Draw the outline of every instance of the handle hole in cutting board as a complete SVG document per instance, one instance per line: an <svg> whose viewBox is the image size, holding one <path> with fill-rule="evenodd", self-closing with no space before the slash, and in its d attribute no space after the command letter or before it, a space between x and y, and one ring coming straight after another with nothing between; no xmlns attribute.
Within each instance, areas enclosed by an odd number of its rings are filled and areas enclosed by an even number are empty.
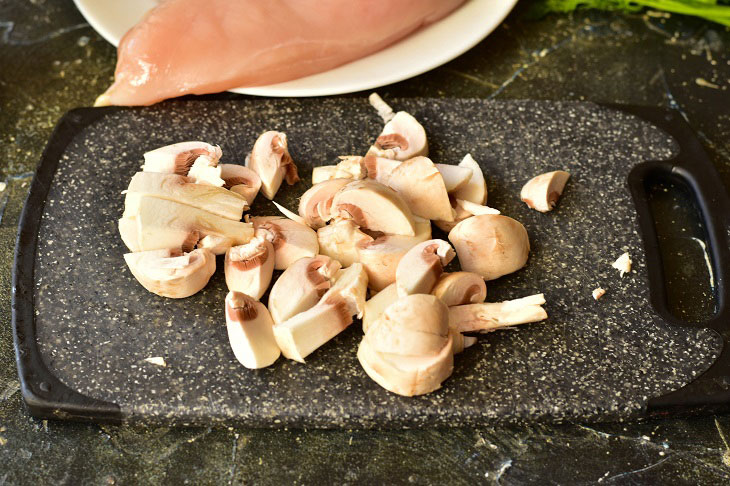
<svg viewBox="0 0 730 486"><path fill-rule="evenodd" d="M645 180L645 188L650 210L654 223L664 275L664 283L667 299L668 309L676 318L689 323L699 323L708 321L714 317L718 311L718 303L715 277L716 273L713 267L707 230L704 224L701 212L693 191L685 181L680 178L665 174L654 174Z"/></svg>

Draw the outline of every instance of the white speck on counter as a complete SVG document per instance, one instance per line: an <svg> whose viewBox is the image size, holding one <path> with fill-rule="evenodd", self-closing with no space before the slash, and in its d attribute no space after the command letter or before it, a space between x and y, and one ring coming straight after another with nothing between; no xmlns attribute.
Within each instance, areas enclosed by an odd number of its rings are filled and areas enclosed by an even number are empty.
<svg viewBox="0 0 730 486"><path fill-rule="evenodd" d="M145 358L144 362L145 361L152 364L163 367L167 366L165 361L163 357L148 357L150 358Z"/></svg>
<svg viewBox="0 0 730 486"><path fill-rule="evenodd" d="M628 252L623 253L612 265L612 267L620 271L620 276L623 277L625 273L629 273L631 270L632 261Z"/></svg>
<svg viewBox="0 0 730 486"><path fill-rule="evenodd" d="M604 289L599 287L593 290L592 295L595 300L599 300L606 292Z"/></svg>

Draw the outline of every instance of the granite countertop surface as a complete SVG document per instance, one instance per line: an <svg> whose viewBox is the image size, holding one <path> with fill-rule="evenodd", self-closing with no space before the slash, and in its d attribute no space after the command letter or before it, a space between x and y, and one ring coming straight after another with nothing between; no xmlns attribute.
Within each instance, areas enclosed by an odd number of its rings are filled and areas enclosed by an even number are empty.
<svg viewBox="0 0 730 486"><path fill-rule="evenodd" d="M11 266L19 215L34 169L54 125L67 109L89 105L112 80L116 51L88 25L69 0L7 0L0 7L0 296L0 484L240 484L405 483L428 484L718 484L730 482L730 416L722 415L626 423L581 424L497 423L477 428L447 428L408 430L265 430L238 428L184 428L95 425L36 420L29 415L21 399L14 357L10 319ZM728 188L730 181L730 30L698 19L658 15L628 15L591 12L528 21L524 1L486 41L454 61L417 78L378 90L384 97L472 97L490 99L584 100L668 107L678 110L698 134Z"/></svg>

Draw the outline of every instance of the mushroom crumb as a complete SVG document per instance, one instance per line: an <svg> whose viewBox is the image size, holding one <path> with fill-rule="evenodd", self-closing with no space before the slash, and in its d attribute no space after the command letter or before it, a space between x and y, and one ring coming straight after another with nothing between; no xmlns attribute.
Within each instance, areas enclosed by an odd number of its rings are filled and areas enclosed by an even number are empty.
<svg viewBox="0 0 730 486"><path fill-rule="evenodd" d="M599 287L593 290L592 295L595 300L599 300L606 292L604 289Z"/></svg>
<svg viewBox="0 0 730 486"><path fill-rule="evenodd" d="M619 257L612 265L612 267L620 271L620 276L623 277L625 273L629 273L631 270L632 261L628 252L626 252Z"/></svg>
<svg viewBox="0 0 730 486"><path fill-rule="evenodd" d="M145 358L144 361L153 364L157 366L166 367L166 363L163 357L148 357L150 358Z"/></svg>

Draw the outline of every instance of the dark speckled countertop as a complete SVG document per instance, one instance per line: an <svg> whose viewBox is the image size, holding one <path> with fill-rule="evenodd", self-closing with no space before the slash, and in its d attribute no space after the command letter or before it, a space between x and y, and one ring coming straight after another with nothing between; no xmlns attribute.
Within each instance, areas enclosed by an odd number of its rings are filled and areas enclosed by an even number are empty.
<svg viewBox="0 0 730 486"><path fill-rule="evenodd" d="M69 0L10 0L0 3L0 258L0 443L0 484L121 484L362 483L383 482L440 484L451 483L548 484L717 484L730 482L730 416L710 416L637 423L548 425L523 423L466 428L389 431L330 431L102 426L40 421L29 417L20 397L10 329L10 272L17 222L33 169L57 119L70 108L89 105L112 78L115 51L88 26ZM424 76L379 90L385 97L467 97L505 99L585 100L671 107L677 109L695 129L717 167L726 186L730 187L730 34L724 27L692 19L588 13L530 21L523 19L520 7L484 42L460 58ZM690 264L669 271L676 284L672 302L676 313L698 320L712 310L701 290L681 283L694 281L697 265ZM685 197L659 187L656 199L657 208L671 208ZM667 253L687 250L667 245Z"/></svg>

